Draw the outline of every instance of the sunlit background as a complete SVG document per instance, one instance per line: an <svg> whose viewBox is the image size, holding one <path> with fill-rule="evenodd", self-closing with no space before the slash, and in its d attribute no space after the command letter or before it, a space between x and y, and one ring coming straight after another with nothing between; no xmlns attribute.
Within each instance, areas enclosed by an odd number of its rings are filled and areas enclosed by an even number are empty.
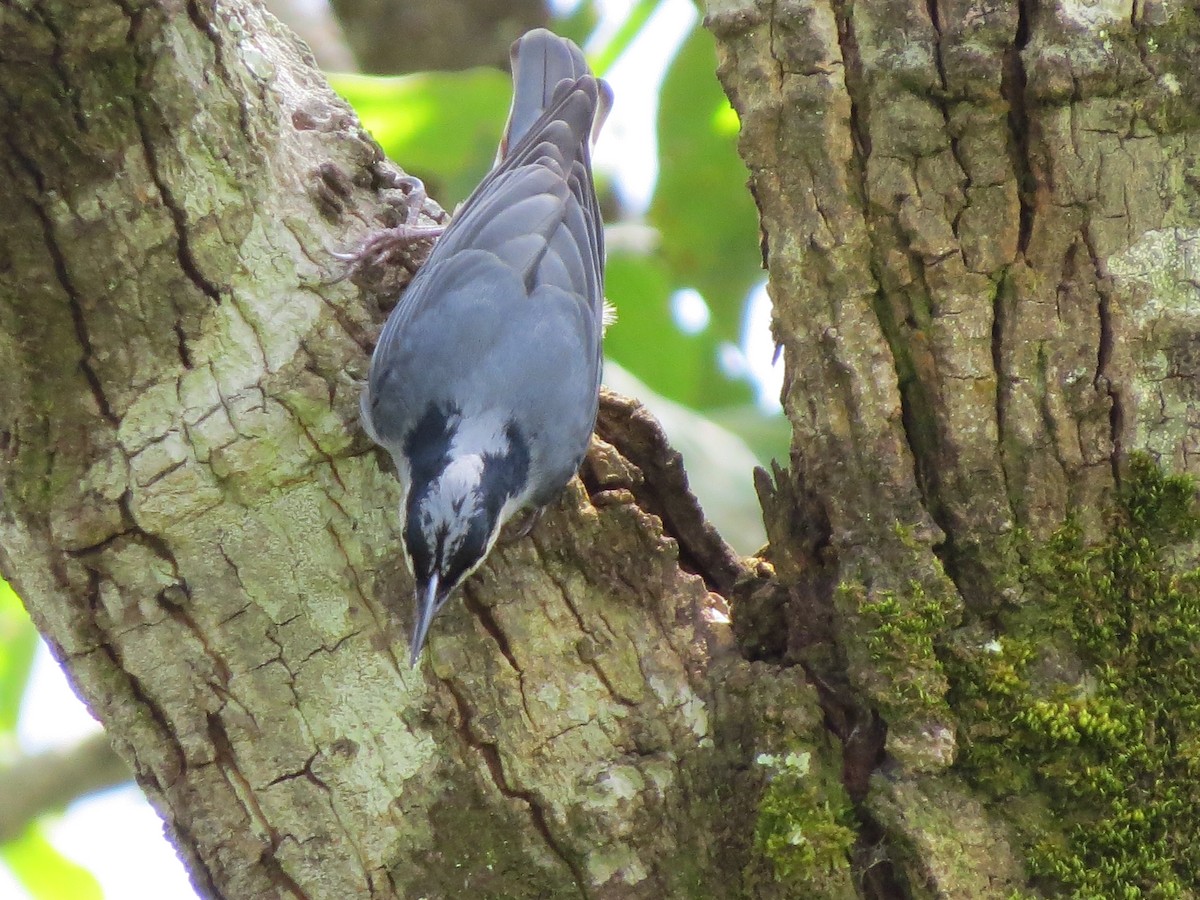
<svg viewBox="0 0 1200 900"><path fill-rule="evenodd" d="M553 3L556 29L581 41L598 72L611 82L617 99L595 155L602 190L614 200L609 232L608 293L620 316L606 339L606 383L642 399L659 415L687 463L692 486L722 532L741 552L752 552L763 539L750 477L753 466L785 452L787 431L777 409L781 375L773 366L770 309L759 268L757 223L735 148L737 121L715 80L712 41L698 26L697 9L687 0L605 0L599 4ZM84 900L98 898L172 900L195 896L157 817L137 788L130 783L73 802L63 814L43 816L25 835L0 847L0 897L16 900ZM431 195L450 208L465 196L487 168L508 104L508 76L496 70L384 79L344 76L333 80L393 158L428 181ZM0 588L0 766L20 756L72 746L99 730L35 635L15 595ZM440 121L444 133L430 137Z"/></svg>

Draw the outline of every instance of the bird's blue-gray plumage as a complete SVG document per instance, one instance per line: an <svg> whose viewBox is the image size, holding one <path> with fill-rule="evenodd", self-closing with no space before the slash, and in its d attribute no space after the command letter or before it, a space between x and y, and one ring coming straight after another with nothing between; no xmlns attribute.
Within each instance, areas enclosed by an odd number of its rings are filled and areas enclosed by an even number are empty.
<svg viewBox="0 0 1200 900"><path fill-rule="evenodd" d="M604 311L602 226L591 175L590 143L611 104L608 85L592 76L580 51L574 44L539 28L512 46L514 97L497 164L462 206L388 319L376 346L362 403L363 423L373 439L391 452L401 482L404 547L417 585L417 611L411 650L415 663L431 622L452 591L487 556L503 523L519 509L543 507L566 485L583 459L597 413Z"/></svg>

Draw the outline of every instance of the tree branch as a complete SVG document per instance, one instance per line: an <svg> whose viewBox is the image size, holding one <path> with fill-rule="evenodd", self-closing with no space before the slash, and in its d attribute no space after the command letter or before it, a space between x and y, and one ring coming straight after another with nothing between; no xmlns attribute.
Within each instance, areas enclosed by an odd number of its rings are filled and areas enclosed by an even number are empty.
<svg viewBox="0 0 1200 900"><path fill-rule="evenodd" d="M114 751L107 736L100 732L67 749L49 751L35 755L22 757L0 770L0 796L5 799L0 805L0 844L15 839L37 818L45 813L58 811L74 800L91 793L129 781L132 776L130 770Z"/></svg>

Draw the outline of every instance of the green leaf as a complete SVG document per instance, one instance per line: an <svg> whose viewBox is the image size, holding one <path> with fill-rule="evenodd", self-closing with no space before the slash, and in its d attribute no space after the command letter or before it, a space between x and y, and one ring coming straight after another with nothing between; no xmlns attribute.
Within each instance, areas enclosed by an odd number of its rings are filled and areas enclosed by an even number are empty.
<svg viewBox="0 0 1200 900"><path fill-rule="evenodd" d="M424 180L429 194L448 210L465 199L492 166L509 107L511 88L509 75L493 69L481 68L456 73L438 72L396 77L384 77L342 74L329 76L331 84L350 103L364 125L388 155L410 173Z"/></svg>
<svg viewBox="0 0 1200 900"><path fill-rule="evenodd" d="M11 735L15 730L22 700L37 645L37 633L19 598L7 582L0 578L0 736Z"/></svg>
<svg viewBox="0 0 1200 900"><path fill-rule="evenodd" d="M671 395L702 410L748 401L751 391L746 383L730 379L719 369L718 350L724 342L739 344L748 293L762 278L757 211L746 187L747 172L736 151L737 119L715 76L716 59L712 36L698 26L691 32L668 71L662 88L658 126L660 176L647 219L661 234L661 260L673 288L693 287L705 298L713 318L704 336L707 356L688 397ZM658 389L660 385L648 376L642 376ZM637 372L637 364L626 361Z"/></svg>
<svg viewBox="0 0 1200 900"><path fill-rule="evenodd" d="M24 835L0 847L0 855L15 877L36 900L103 900L103 892L99 883L89 871L63 856L49 841L39 825L28 829Z"/></svg>
<svg viewBox="0 0 1200 900"><path fill-rule="evenodd" d="M695 408L703 404L705 376L711 353L711 341L706 335L688 336L674 324L670 308L670 297L675 289L670 272L659 257L615 252L609 255L606 270L606 294L616 308L617 318L605 335L605 353L664 396Z"/></svg>
<svg viewBox="0 0 1200 900"><path fill-rule="evenodd" d="M716 59L712 36L696 27L686 40L665 78L662 90L658 129L661 172L649 220L663 235L662 249L669 265L709 300L719 332L736 342L744 304L750 289L762 279L757 210L746 186L748 173L737 152L737 118L715 75Z"/></svg>
<svg viewBox="0 0 1200 900"><path fill-rule="evenodd" d="M638 0L614 35L598 53L592 55L589 61L595 73L601 76L605 75L611 67L638 35L646 23L662 4L662 0Z"/></svg>

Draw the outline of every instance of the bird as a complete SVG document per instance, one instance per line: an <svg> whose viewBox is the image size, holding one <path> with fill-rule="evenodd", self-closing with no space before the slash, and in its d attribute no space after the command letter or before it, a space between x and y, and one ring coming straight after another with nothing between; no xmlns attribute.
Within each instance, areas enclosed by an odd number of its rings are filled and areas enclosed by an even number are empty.
<svg viewBox="0 0 1200 900"><path fill-rule="evenodd" d="M415 614L410 643L410 665L417 666L432 622L459 585L485 561L505 523L523 509L533 517L554 500L578 470L587 449L597 416L605 319L603 226L591 169L592 146L612 104L611 87L592 73L578 45L543 28L520 37L511 47L513 98L494 166L454 215L387 319L372 355L360 406L364 431L392 457L400 486L401 545L414 580ZM427 225L408 232L423 238L440 229Z"/></svg>

